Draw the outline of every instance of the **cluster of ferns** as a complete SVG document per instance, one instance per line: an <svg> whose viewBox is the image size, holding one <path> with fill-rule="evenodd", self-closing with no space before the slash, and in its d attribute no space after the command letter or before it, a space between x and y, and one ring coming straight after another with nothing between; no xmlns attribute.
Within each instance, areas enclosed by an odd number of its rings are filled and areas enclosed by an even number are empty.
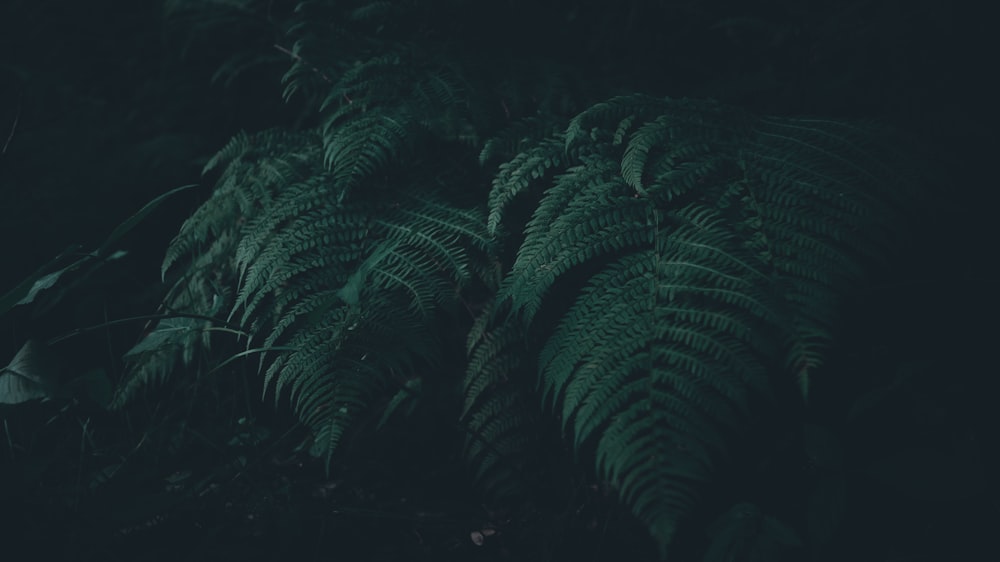
<svg viewBox="0 0 1000 562"><path fill-rule="evenodd" d="M302 96L315 108L315 126L238 134L206 165L205 175L216 182L211 194L183 226L166 253L162 272L172 285L162 309L172 315L132 350L114 404L123 407L143 388L208 357L209 343L234 334L259 371L263 394L287 402L312 434L312 453L330 463L347 434L372 414L386 423L450 399L470 472L484 494L497 499L524 493L540 429L554 422L578 459L610 486L666 553L680 523L695 509L734 442L744 437L761 408L771 408L779 386L794 386L804 401L832 343L841 299L903 236L912 199L885 132L864 124L831 120L760 116L708 100L675 99L636 94L611 96L568 113L545 110L568 105L551 99L566 94L551 84L537 84L538 109L512 118L506 92L515 82L495 82L436 50L417 50L406 44L346 42L321 21L342 13L298 11L292 65L285 77L287 97ZM358 51L337 59L344 44ZM375 16L358 11L352 22Z"/></svg>

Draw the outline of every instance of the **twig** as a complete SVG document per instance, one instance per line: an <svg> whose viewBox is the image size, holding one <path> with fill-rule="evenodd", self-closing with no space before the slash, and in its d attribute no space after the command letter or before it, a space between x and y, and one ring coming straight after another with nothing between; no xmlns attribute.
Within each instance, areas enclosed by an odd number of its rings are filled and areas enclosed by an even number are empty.
<svg viewBox="0 0 1000 562"><path fill-rule="evenodd" d="M0 150L0 155L5 155L8 148L13 138L18 124L22 106L19 104L12 125L11 130L3 146Z"/></svg>
<svg viewBox="0 0 1000 562"><path fill-rule="evenodd" d="M274 44L274 47L279 51L287 55L292 58L297 62L304 64L316 73L325 81L329 83L333 83L333 79L331 78L319 68L303 58L302 56L283 46L278 44Z"/></svg>

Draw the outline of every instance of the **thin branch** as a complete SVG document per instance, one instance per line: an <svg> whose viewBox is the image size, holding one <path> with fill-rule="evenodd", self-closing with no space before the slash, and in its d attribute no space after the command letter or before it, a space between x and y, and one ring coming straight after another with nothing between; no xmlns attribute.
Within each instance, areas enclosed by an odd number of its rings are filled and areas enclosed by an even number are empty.
<svg viewBox="0 0 1000 562"><path fill-rule="evenodd" d="M312 70L324 80L329 83L333 83L333 79L316 66L311 63L292 50L278 44L274 44L274 48L292 58L297 62L304 64Z"/></svg>
<svg viewBox="0 0 1000 562"><path fill-rule="evenodd" d="M10 132L3 146L0 150L0 155L5 155L10 144L14 136L17 126L18 125L22 107L20 103L19 103L11 128Z"/></svg>

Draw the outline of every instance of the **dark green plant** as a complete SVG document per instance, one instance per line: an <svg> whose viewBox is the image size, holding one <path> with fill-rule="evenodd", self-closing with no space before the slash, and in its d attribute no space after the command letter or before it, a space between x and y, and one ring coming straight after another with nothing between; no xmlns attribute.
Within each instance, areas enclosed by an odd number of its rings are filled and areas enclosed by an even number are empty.
<svg viewBox="0 0 1000 562"><path fill-rule="evenodd" d="M217 181L212 195L187 221L167 252L163 273L174 278L162 312L177 316L160 322L127 356L131 364L114 402L122 407L142 388L183 368L214 369L233 359L254 358L266 391L286 398L313 435L312 451L329 465L347 433L366 420L411 412L434 396L452 407L466 440L465 455L478 484L494 499L521 495L545 420L555 419L582 465L596 470L667 552L679 525L700 506L707 487L764 408L773 408L783 387L796 385L804 400L837 332L839 303L873 263L892 254L911 204L893 154L877 128L833 120L759 117L715 102L628 95L591 105L571 118L544 112L512 122L497 114L488 81L446 48L415 49L407 40L371 39L325 62L318 46L341 35L322 18L355 23L362 32L389 6L370 4L375 13L337 10L321 2L304 4L285 94L303 95L318 117L314 128L237 135L205 168ZM237 334L242 347L195 368L216 331ZM477 167L469 147L479 150L493 187ZM465 337L468 361L458 355Z"/></svg>
<svg viewBox="0 0 1000 562"><path fill-rule="evenodd" d="M492 185L488 226L492 234L525 233L482 329L471 336L472 362L466 380L469 420L484 440L506 442L518 429L519 411L495 407L498 397L481 390L506 377L515 364L529 362L542 404L551 411L577 452L594 458L600 478L608 480L664 547L670 543L679 522L699 505L699 497L733 444L755 420L755 406L773 407L773 389L785 376L796 382L804 400L836 333L838 305L873 262L888 255L901 233L905 183L875 142L871 127L817 119L761 118L713 102L662 99L634 94L600 103L571 119L566 130L540 137L506 156ZM534 196L530 219L508 219L507 212L517 198ZM495 462L470 448L470 457L481 465ZM489 143L482 159L494 159L497 146ZM526 356L519 334L531 334Z"/></svg>

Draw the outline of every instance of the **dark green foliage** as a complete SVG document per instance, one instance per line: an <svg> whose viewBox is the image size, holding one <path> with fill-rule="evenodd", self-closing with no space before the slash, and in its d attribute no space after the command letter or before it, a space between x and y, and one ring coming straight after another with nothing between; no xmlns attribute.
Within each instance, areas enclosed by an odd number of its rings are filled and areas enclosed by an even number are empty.
<svg viewBox="0 0 1000 562"><path fill-rule="evenodd" d="M760 118L710 102L627 96L596 105L572 119L564 132L541 136L500 167L490 198L490 230L524 231L524 240L498 292L499 309L489 314L492 328L474 341L468 388L478 389L484 380L496 380L519 372L504 344L512 333L537 333L537 382L543 398L578 451L593 450L599 474L610 482L663 546L669 544L679 521L698 506L699 497L732 443L754 419L754 407L771 394L771 366L782 365L807 399L811 381L833 339L839 297L859 281L867 259L880 257L901 224L895 212L902 181L878 155L867 128L844 123L802 119ZM542 189L531 217L523 226L503 220L509 203L537 186ZM505 430L523 416L515 409L503 419L490 418L497 440L509 441ZM483 400L482 412L492 412L495 406Z"/></svg>
<svg viewBox="0 0 1000 562"><path fill-rule="evenodd" d="M376 400L396 393L390 382L410 378L431 367L441 353L433 322L439 311L454 312L461 290L473 277L472 259L482 259L488 244L480 212L453 206L428 179L415 176L397 186L369 180L370 192L346 196L356 179L324 168L322 139L316 134L273 132L237 137L211 161L207 170L224 168L212 197L187 221L168 251L163 271L187 257L187 268L164 303L167 312L219 317L217 324L225 324L227 315L260 355L265 389L273 387L276 397L287 395L303 422L316 431L314 452L329 459L346 428ZM150 337L130 352L134 366L117 399L121 405L137 387L174 369L177 353L190 364L196 344L207 346L211 321L181 317L160 322Z"/></svg>
<svg viewBox="0 0 1000 562"><path fill-rule="evenodd" d="M528 457L537 443L537 412L530 386L530 369L526 359L528 349L523 334L517 325L509 324L490 331L486 330L490 315L481 315L470 331L468 344L469 356L467 372L463 385L463 404L461 417L468 430L465 441L464 456L472 468L475 481L489 497L496 499L519 498L525 493L525 473L531 461Z"/></svg>
<svg viewBox="0 0 1000 562"><path fill-rule="evenodd" d="M302 3L291 27L293 67L285 76L286 98L304 92L320 119L316 131L293 132L278 130L236 137L206 165L205 174L221 174L211 197L185 224L167 252L162 272L186 265L163 306L167 313L199 316L172 318L154 327L151 337L129 352L132 366L115 403L121 405L144 383L160 379L177 367L177 358L190 365L199 346L207 349L209 332L223 329L245 336L246 355L258 353L266 390L273 387L276 399L287 395L301 420L316 433L312 452L329 459L347 428L377 403L399 404L402 380L412 389L428 371L443 368L439 318L457 313L464 286L486 274L487 239L480 210L469 206L460 186L473 178L474 162L444 167L418 168L468 129L453 72L427 54L380 43L378 53L358 32L381 12L373 7L346 17L342 9L320 3ZM332 33L322 22L338 22Z"/></svg>
<svg viewBox="0 0 1000 562"><path fill-rule="evenodd" d="M62 2L11 0L0 4L0 34L20 48L0 68L0 207L7 225L4 380L13 384L1 409L0 494L7 549L43 559L320 559L529 561L655 559L657 547L672 561L976 559L998 521L988 476L997 463L988 428L998 427L988 369L992 335L973 320L994 310L984 258L991 228L986 201L991 98L976 80L989 52L968 15L939 0L903 3L699 2L471 2L456 0L198 0ZM917 158L878 128L852 119L875 116L929 149ZM156 200L115 229L109 223L169 189L196 181L204 168L204 187ZM934 186L934 207L910 230L907 218L923 186Z"/></svg>
<svg viewBox="0 0 1000 562"><path fill-rule="evenodd" d="M210 332L237 333L245 356L257 358L264 391L288 400L301 421L313 432L312 452L329 462L349 431L362 420L412 413L429 385L454 404L474 482L493 500L518 498L532 477L529 470L548 421L554 420L582 464L597 471L666 551L682 522L701 506L707 487L779 388L796 382L804 400L835 336L840 300L896 243L907 207L904 181L871 127L816 119L764 118L716 102L629 94L591 105L574 116L518 108L523 120L495 114L506 98L534 100L501 76L491 83L445 48L416 48L406 35L396 40L372 40L397 14L389 2L342 8L311 1L298 9L291 68L285 77L286 97L303 96L313 127L238 135L209 162L205 173L218 176L213 194L186 222L164 257L163 274L177 273L162 310L173 317L162 321L128 355L131 366L114 403L124 405L139 388L207 356ZM543 87L537 106L567 108L556 87ZM454 356L463 335L468 343L464 381ZM492 181L475 167L476 150ZM478 316L460 314L486 303ZM484 102L497 90L506 97Z"/></svg>

